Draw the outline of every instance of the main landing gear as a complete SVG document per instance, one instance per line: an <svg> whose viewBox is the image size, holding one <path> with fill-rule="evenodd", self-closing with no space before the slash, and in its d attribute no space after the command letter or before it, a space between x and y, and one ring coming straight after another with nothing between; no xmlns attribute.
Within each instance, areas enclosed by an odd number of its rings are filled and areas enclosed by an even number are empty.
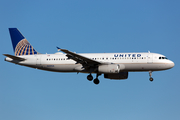
<svg viewBox="0 0 180 120"><path fill-rule="evenodd" d="M152 83L153 79L152 76L151 78L152 74L152 71L149 71L149 74L150 78L149 79Z"/></svg>
<svg viewBox="0 0 180 120"><path fill-rule="evenodd" d="M95 83L97 86L100 82L98 78L98 76L102 75L97 73L96 78L95 77L94 81L93 78L93 77L90 73L87 77L87 78L90 82L91 80L92 82L93 79L94 85Z"/></svg>
<svg viewBox="0 0 180 120"><path fill-rule="evenodd" d="M87 76L87 78L90 82L91 81L93 80L93 76L91 74Z"/></svg>

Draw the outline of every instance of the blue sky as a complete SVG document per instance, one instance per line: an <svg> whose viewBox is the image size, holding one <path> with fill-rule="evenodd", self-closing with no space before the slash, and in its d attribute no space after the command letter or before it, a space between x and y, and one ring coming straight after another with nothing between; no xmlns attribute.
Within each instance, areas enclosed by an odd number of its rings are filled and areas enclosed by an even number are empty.
<svg viewBox="0 0 180 120"><path fill-rule="evenodd" d="M74 119L83 120L97 120L102 119L107 120L111 119L116 120L124 119L129 120L135 119L142 120L157 120L161 119L166 120L172 119L179 120L180 116L180 101L179 61L180 58L179 53L180 49L179 44L180 34L180 1L176 0L171 1L165 0L153 0L149 1L139 0L128 0L124 1L116 0L107 1L101 0L93 0L89 1L75 0L64 1L58 0L47 1L39 0L34 1L12 0L0 1L0 37L2 44L0 44L0 63L1 67L0 72L0 120L50 120L70 120ZM86 79L87 74L65 73L56 73L38 70L17 65L6 62L5 63L3 53L14 54L8 30L11 27L17 27L38 52L43 53L54 53L57 51L56 46L80 53L123 52L145 52L149 51L162 54L166 56L176 64L173 69L153 73L154 82L149 82L149 73L143 72L129 73L129 79L120 81L104 79L103 76L99 76L100 81L100 85L95 85Z"/></svg>

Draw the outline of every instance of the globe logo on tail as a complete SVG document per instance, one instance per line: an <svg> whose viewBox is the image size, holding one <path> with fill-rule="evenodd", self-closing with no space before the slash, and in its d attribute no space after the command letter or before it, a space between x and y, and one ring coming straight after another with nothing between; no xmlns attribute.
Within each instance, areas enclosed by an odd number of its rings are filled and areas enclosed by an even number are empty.
<svg viewBox="0 0 180 120"><path fill-rule="evenodd" d="M20 41L17 45L15 49L15 54L16 56L27 55L31 55L38 54L38 53L29 42L25 39L24 39Z"/></svg>

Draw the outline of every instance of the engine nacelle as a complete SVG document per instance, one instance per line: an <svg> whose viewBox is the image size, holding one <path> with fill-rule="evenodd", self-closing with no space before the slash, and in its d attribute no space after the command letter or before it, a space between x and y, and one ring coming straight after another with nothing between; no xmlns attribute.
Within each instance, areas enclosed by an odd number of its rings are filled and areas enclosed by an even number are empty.
<svg viewBox="0 0 180 120"><path fill-rule="evenodd" d="M119 73L120 69L120 65L116 64L110 64L108 65L100 65L98 68L98 72L101 73Z"/></svg>
<svg viewBox="0 0 180 120"><path fill-rule="evenodd" d="M111 79L118 79L116 80L121 79L127 79L128 77L128 72L118 72L120 73L112 74L104 74L104 78Z"/></svg>

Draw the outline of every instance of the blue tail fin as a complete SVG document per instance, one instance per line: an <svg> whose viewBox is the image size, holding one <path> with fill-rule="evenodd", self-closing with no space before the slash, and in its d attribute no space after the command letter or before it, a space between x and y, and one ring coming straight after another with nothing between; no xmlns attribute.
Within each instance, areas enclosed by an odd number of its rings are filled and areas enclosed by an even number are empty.
<svg viewBox="0 0 180 120"><path fill-rule="evenodd" d="M33 48L33 47L20 32L17 28L9 28L9 30L10 34L13 47L15 54L15 56L28 55L40 54Z"/></svg>

